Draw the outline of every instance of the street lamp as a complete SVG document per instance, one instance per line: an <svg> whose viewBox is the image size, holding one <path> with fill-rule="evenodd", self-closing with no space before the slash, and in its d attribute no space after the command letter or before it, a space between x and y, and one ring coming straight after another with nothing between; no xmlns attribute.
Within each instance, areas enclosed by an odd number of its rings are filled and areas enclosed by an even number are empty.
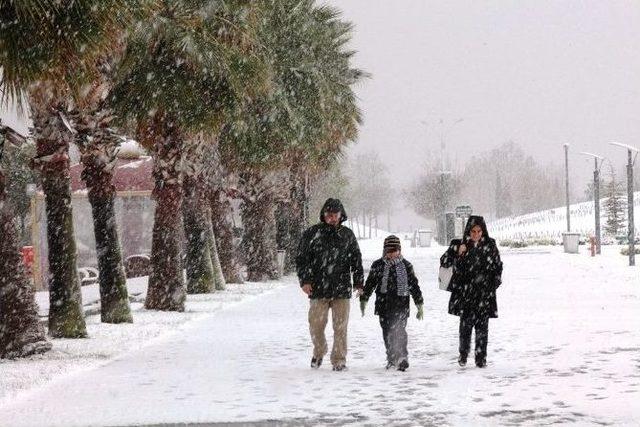
<svg viewBox="0 0 640 427"><path fill-rule="evenodd" d="M596 254L601 254L601 238L600 215L600 170L603 163L605 159L601 156L592 153L586 152L579 153L588 156L593 157L595 162L594 175L594 201L595 223Z"/></svg>
<svg viewBox="0 0 640 427"><path fill-rule="evenodd" d="M628 234L629 256L629 266L635 266L635 237L634 216L633 171L633 167L637 158L639 149L633 146L616 142L610 142L611 145L615 145L626 149L628 154L627 171L627 181L628 199L627 203L628 213Z"/></svg>
<svg viewBox="0 0 640 427"><path fill-rule="evenodd" d="M453 122L444 130L444 122L441 118L439 122L441 126L440 133L441 157L440 186L441 186L442 200L439 213L440 217L440 226L438 227L440 243L444 245L448 244L447 239L446 211L450 202L449 187L447 183L447 177L451 175L451 171L446 171L445 158L445 137L456 125L464 121L464 118L459 118ZM438 223L437 218L436 221Z"/></svg>
<svg viewBox="0 0 640 427"><path fill-rule="evenodd" d="M565 179L566 189L565 187L566 193L566 208L567 228L567 232L571 232L570 221L570 208L569 185L569 175L568 156L569 144L565 142L564 146L565 158Z"/></svg>
<svg viewBox="0 0 640 427"><path fill-rule="evenodd" d="M442 127L444 122L440 118L441 130L440 134L441 152L441 169L444 174L445 168L445 137L456 125L464 120L464 118L459 118L450 124L446 130L446 132Z"/></svg>

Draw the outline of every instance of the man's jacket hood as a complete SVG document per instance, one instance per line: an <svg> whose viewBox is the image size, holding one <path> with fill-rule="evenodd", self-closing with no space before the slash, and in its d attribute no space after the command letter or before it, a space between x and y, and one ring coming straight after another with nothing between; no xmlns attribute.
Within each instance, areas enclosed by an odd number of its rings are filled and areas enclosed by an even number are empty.
<svg viewBox="0 0 640 427"><path fill-rule="evenodd" d="M325 211L334 212L341 212L340 223L346 222L348 218L346 212L342 203L339 199L328 198L325 202L320 212L320 220L323 224L325 222L324 215Z"/></svg>

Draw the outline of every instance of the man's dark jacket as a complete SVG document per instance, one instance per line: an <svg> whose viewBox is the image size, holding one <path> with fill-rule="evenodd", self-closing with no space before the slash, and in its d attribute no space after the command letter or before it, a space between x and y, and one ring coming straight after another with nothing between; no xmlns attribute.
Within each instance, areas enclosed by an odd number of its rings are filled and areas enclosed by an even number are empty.
<svg viewBox="0 0 640 427"><path fill-rule="evenodd" d="M309 228L304 232L299 244L298 253L296 260L297 273L301 286L307 283L312 285L311 299L332 298L352 298L352 278L354 287L363 287L364 277L361 255L357 240L352 230L341 225L335 226L324 223L324 213L329 205L339 207L341 214L340 224L347 220L344 208L337 199L328 199L320 213L320 223Z"/></svg>

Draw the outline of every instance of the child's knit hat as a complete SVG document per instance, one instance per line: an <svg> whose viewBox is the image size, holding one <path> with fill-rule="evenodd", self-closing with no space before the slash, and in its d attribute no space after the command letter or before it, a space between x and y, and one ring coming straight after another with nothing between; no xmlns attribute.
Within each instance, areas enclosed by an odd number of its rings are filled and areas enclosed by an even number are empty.
<svg viewBox="0 0 640 427"><path fill-rule="evenodd" d="M386 253L401 249L401 243L400 239L396 236L395 235L391 235L384 239L384 241L383 252Z"/></svg>

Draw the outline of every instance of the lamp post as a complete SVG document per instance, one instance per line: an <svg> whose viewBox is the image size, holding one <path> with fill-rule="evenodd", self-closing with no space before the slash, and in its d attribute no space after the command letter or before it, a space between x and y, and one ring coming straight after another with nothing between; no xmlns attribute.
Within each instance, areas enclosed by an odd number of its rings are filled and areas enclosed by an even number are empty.
<svg viewBox="0 0 640 427"><path fill-rule="evenodd" d="M600 171L602 164L604 161L604 157L592 153L586 152L581 152L580 154L586 155L594 158L595 165L594 170L594 189L593 187L594 195L595 228L596 250L596 254L601 254L601 241L600 208Z"/></svg>
<svg viewBox="0 0 640 427"><path fill-rule="evenodd" d="M451 172L446 170L445 157L445 137L456 125L464 121L464 118L459 118L450 124L446 130L443 128L444 122L441 118L439 122L441 126L440 135L441 161L440 182L442 203L441 203L439 215L440 217L440 221L435 221L440 224L438 231L440 243L444 245L448 244L446 237L446 213L448 205L450 202L449 197L451 196L449 190L448 175L451 175Z"/></svg>
<svg viewBox="0 0 640 427"><path fill-rule="evenodd" d="M566 208L567 228L567 232L571 232L570 221L570 208L569 185L569 175L568 156L569 144L565 142L564 146L565 158L565 182L566 186L565 190L566 202Z"/></svg>
<svg viewBox="0 0 640 427"><path fill-rule="evenodd" d="M627 182L628 198L627 202L628 214L628 234L629 256L629 266L635 266L635 237L634 216L633 169L638 153L639 149L633 146L616 142L610 142L611 145L615 145L626 149L628 154L627 171Z"/></svg>

